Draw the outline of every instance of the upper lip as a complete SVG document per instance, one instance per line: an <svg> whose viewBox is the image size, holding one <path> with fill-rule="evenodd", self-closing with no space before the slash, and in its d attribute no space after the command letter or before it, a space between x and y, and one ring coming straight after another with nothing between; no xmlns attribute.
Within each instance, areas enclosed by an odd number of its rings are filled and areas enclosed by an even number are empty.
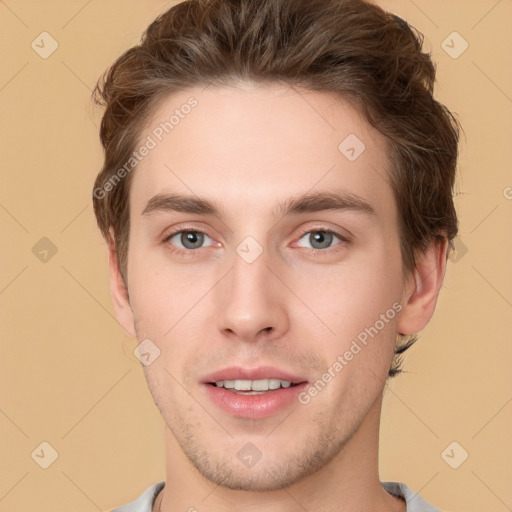
<svg viewBox="0 0 512 512"><path fill-rule="evenodd" d="M232 380L251 380L276 379L288 381L295 384L306 382L307 379L275 367L269 366L261 366L256 368L230 367L219 370L208 375L202 379L202 383L214 383L219 381Z"/></svg>

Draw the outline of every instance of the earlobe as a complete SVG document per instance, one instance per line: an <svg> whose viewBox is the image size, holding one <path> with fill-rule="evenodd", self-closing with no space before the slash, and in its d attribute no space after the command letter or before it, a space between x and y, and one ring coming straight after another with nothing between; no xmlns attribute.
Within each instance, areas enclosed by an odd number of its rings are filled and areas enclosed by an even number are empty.
<svg viewBox="0 0 512 512"><path fill-rule="evenodd" d="M398 323L398 332L402 334L417 334L427 325L433 315L446 270L448 241L446 238L440 239L435 238L431 243L427 250L418 258L416 266L405 287L402 297L403 308Z"/></svg>
<svg viewBox="0 0 512 512"><path fill-rule="evenodd" d="M133 314L129 300L128 291L125 285L119 268L119 264L114 244L112 237L108 244L108 250L109 270L111 295L117 319L127 334L132 337L136 337Z"/></svg>

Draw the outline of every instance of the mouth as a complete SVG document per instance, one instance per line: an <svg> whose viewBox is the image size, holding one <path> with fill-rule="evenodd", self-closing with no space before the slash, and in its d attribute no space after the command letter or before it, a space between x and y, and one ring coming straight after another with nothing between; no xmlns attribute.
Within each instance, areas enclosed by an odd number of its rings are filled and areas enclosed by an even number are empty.
<svg viewBox="0 0 512 512"><path fill-rule="evenodd" d="M215 387L222 388L234 393L248 395L256 395L263 394L281 389L285 389L299 385L302 382L292 382L275 378L268 379L248 380L221 380L214 382L209 382L208 384Z"/></svg>
<svg viewBox="0 0 512 512"><path fill-rule="evenodd" d="M239 418L262 419L276 414L283 410L298 404L298 394L305 389L308 383L307 379L277 368L268 366L251 369L237 367L227 368L211 374L202 380L203 389L207 398L220 409L231 416Z"/></svg>

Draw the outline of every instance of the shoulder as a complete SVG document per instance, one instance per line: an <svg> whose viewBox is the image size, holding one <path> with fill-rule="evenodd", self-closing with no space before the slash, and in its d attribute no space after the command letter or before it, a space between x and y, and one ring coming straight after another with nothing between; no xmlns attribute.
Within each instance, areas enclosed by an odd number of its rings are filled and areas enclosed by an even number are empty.
<svg viewBox="0 0 512 512"><path fill-rule="evenodd" d="M155 500L160 491L164 488L165 482L163 481L155 484L146 489L136 500L116 508L110 512L152 512L152 508Z"/></svg>
<svg viewBox="0 0 512 512"><path fill-rule="evenodd" d="M406 485L400 482L381 482L383 488L391 494L403 498L406 502L407 508L407 512L442 512L440 509L433 506L426 501L417 493L413 491Z"/></svg>

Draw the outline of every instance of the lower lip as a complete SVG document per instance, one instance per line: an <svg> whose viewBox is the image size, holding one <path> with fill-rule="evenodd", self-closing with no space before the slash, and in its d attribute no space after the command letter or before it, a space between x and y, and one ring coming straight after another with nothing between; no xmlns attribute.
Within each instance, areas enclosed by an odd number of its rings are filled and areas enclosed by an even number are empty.
<svg viewBox="0 0 512 512"><path fill-rule="evenodd" d="M258 419L268 417L284 409L295 401L298 401L298 396L306 387L308 383L304 382L295 386L291 386L287 388L280 388L263 394L251 395L240 393L235 393L224 388L209 384L203 384L206 394L216 405L229 414L236 417L245 418Z"/></svg>

